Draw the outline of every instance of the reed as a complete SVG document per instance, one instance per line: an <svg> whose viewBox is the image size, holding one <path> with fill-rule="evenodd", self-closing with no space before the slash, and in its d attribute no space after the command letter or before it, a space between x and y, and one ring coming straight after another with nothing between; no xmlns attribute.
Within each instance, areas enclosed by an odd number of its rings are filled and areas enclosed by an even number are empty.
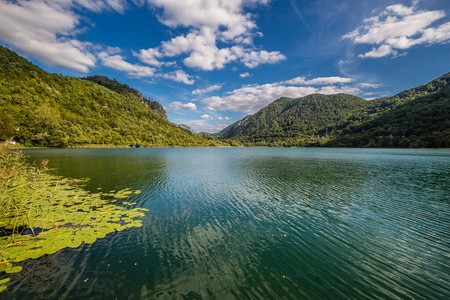
<svg viewBox="0 0 450 300"><path fill-rule="evenodd" d="M24 156L21 152L8 150L4 146L0 151L0 292L6 289L9 278L2 279L5 274L18 272L23 269L18 263L27 259L36 259L46 254L52 254L66 247L76 248L85 243L92 243L112 232L134 227L142 227L142 221L136 219L143 216L146 209L138 208L129 208L133 203L127 202L117 203L117 199L128 197L134 194L139 194L141 191L131 191L127 189L118 191L91 193L83 189L82 185L87 180L76 180L59 177L49 174L46 165L48 161L44 160L40 166L27 164Z"/></svg>

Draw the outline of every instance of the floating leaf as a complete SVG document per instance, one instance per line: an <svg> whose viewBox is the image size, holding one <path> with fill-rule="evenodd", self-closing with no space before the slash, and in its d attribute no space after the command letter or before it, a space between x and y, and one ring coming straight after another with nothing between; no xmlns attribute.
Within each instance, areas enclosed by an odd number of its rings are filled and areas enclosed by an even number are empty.
<svg viewBox="0 0 450 300"><path fill-rule="evenodd" d="M12 262L16 263L28 259L35 259L47 254L52 254L67 247L77 248L83 243L92 243L112 232L134 227L142 227L142 222L135 219L144 216L143 212L148 210L139 208L129 209L119 205L111 204L118 198L124 198L141 192L128 189L117 191L112 191L108 194L100 192L93 194L82 189L80 184L87 180L71 180L50 175L45 172L40 172L18 161L16 169L22 169L11 178L11 185L7 186L0 182L0 228L5 232L12 232L20 228L24 230L24 235L18 234L4 236L0 237L0 245L2 260L0 264L0 272L12 273L21 271L22 267L18 266L13 266ZM0 152L0 167L6 165L1 160L7 158ZM4 290L7 286L0 282L0 289ZM124 202L123 205L131 205L135 203ZM8 165L12 159L7 159Z"/></svg>
<svg viewBox="0 0 450 300"><path fill-rule="evenodd" d="M9 263L4 263L0 264L0 272L8 270L12 268L13 267L11 263L7 262Z"/></svg>
<svg viewBox="0 0 450 300"><path fill-rule="evenodd" d="M22 269L22 267L20 266L16 266L12 268L5 271L7 273L16 273L21 271Z"/></svg>

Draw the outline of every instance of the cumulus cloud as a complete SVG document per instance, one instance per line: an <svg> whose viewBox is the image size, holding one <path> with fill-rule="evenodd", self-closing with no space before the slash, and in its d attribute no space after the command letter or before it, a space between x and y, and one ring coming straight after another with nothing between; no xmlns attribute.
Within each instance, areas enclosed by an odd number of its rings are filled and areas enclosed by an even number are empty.
<svg viewBox="0 0 450 300"><path fill-rule="evenodd" d="M202 100L201 102L208 110L215 111L240 111L249 114L255 113L275 100L281 97L286 97L297 98L316 93L327 94L345 93L352 94L357 94L361 92L359 88L343 85L340 83L350 83L352 79L337 77L321 77L307 80L302 77L298 77L287 81L258 85L247 85L232 91L222 97L218 96L210 97ZM303 78L303 84L308 84L311 86L299 86L299 78ZM336 83L341 85L336 87Z"/></svg>
<svg viewBox="0 0 450 300"><path fill-rule="evenodd" d="M149 77L154 76L155 69L150 67L133 64L126 62L120 54L111 55L106 51L99 53L98 56L104 65L111 68L122 71L126 72L129 76L136 77Z"/></svg>
<svg viewBox="0 0 450 300"><path fill-rule="evenodd" d="M250 68L254 68L261 64L268 63L273 64L281 61L285 59L286 59L286 57L278 51L266 52L268 51L263 50L261 51L252 51L248 53L245 53L243 57L242 56L242 61L246 66Z"/></svg>
<svg viewBox="0 0 450 300"><path fill-rule="evenodd" d="M269 0L232 0L228 1L222 0L195 1L173 0L147 0L151 5L160 10L159 19L162 23L172 28L182 27L190 30L187 34L174 37L170 40L164 41L156 48L143 49L138 52L138 56L142 62L155 66L159 66L163 64L162 60L166 57L176 57L184 55L183 62L187 67L210 71L223 68L227 64L234 61L239 61L252 68L264 63L276 63L286 58L278 51L271 52L254 50L253 37L262 35L256 31L257 27L250 14L244 12L245 6L267 4ZM219 48L217 45L218 41L229 45Z"/></svg>
<svg viewBox="0 0 450 300"><path fill-rule="evenodd" d="M74 38L78 32L81 18L75 11L80 8L99 13L105 10L115 11L123 13L127 6L126 0L100 0L96 1L80 0L43 0L27 1L23 0L13 1L0 0L0 40L24 55L34 57L42 63L51 66L85 73L96 64L96 59L92 52L93 45L89 43L80 41Z"/></svg>
<svg viewBox="0 0 450 300"><path fill-rule="evenodd" d="M141 61L149 65L151 65L157 67L161 66L162 64L158 59L162 58L164 56L156 49L150 48L146 50L144 48L137 53L134 54L141 60L139 61Z"/></svg>
<svg viewBox="0 0 450 300"><path fill-rule="evenodd" d="M445 17L445 12L441 10L430 11L416 10L416 2L410 7L399 4L389 6L377 16L372 17L364 20L364 25L343 36L343 38L350 39L357 44L365 44L374 45L371 51L358 55L362 58L377 58L392 55L397 55L399 50L404 50L416 45L448 42L450 39L450 21L433 28L432 24Z"/></svg>
<svg viewBox="0 0 450 300"><path fill-rule="evenodd" d="M193 111L197 109L196 104L192 103L188 103L184 104L182 102L176 101L177 102L172 102L168 107L172 110L177 111L182 109L186 109L191 110Z"/></svg>
<svg viewBox="0 0 450 300"><path fill-rule="evenodd" d="M194 95L207 93L213 91L220 90L222 87L222 85L218 84L207 87L208 88L203 89L197 89L191 92L194 94Z"/></svg>
<svg viewBox="0 0 450 300"><path fill-rule="evenodd" d="M35 57L38 61L51 66L64 68L82 72L88 72L89 68L95 66L96 61L95 57L87 50L89 43L83 43L72 38L79 23L78 17L72 13L62 3L46 1L22 1L12 2L0 0L0 40L8 44L20 52L26 55Z"/></svg>
<svg viewBox="0 0 450 300"><path fill-rule="evenodd" d="M239 76L242 78L245 78L250 76L250 73L246 72L245 73L241 73Z"/></svg>
<svg viewBox="0 0 450 300"><path fill-rule="evenodd" d="M199 117L202 119L208 119L209 120L214 118L210 115L208 114L203 114L203 115Z"/></svg>
<svg viewBox="0 0 450 300"><path fill-rule="evenodd" d="M165 74L160 75L164 78L172 80L176 82L181 82L190 85L192 85L195 81L193 80L191 75L189 75L182 70L177 70L174 72L172 72Z"/></svg>
<svg viewBox="0 0 450 300"><path fill-rule="evenodd" d="M304 77L297 77L287 81L282 82L290 85L317 85L332 84L336 84L349 83L353 80L350 78L346 78L334 76L332 77L320 77L312 79L309 79L309 80Z"/></svg>
<svg viewBox="0 0 450 300"><path fill-rule="evenodd" d="M220 33L221 37L225 39L232 39L238 36L246 33L250 30L256 27L256 25L249 14L243 14L243 5L247 2L252 2L252 4L266 4L267 0L211 0L207 1L163 0L149 0L149 3L163 10L160 16L160 21L164 24L172 28L180 26L189 28L190 27L198 28L206 26L213 29L224 28Z"/></svg>

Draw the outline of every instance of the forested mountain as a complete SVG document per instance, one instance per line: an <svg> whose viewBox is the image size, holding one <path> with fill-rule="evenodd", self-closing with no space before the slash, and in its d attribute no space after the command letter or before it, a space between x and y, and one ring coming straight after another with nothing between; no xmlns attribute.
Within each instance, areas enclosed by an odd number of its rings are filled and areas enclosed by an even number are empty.
<svg viewBox="0 0 450 300"><path fill-rule="evenodd" d="M146 146L204 146L225 145L219 141L198 136L169 122L151 109L147 99L139 98L140 93L124 85L117 84L112 80L101 77L103 86L91 81L49 73L39 68L9 49L0 46L0 141L14 137L14 140L26 146L37 146L62 147L89 144L109 144L124 145L137 143Z"/></svg>
<svg viewBox="0 0 450 300"><path fill-rule="evenodd" d="M369 101L353 96L344 94L330 95L323 95L315 94L296 99L286 98L281 98L275 101L255 114L247 117L227 127L215 135L220 138L236 140L248 145L289 146L340 146L363 147L450 147L450 98L449 94L450 78L450 72L424 85L404 91L394 96Z"/></svg>
<svg viewBox="0 0 450 300"><path fill-rule="evenodd" d="M167 120L168 120L167 114L162 105L158 102L151 99L145 98L140 92L135 89L129 87L128 85L119 83L115 79L111 79L105 76L93 75L95 76L90 76L82 78L81 79L87 80L98 84L127 97L131 100L140 102L146 105L151 108L154 112L162 117Z"/></svg>
<svg viewBox="0 0 450 300"><path fill-rule="evenodd" d="M326 144L330 146L386 147L407 147L450 148L450 72L424 86L402 92L395 96L387 99L381 99L371 102L372 106L379 109L390 102L390 106L380 112L364 116L366 121L362 122L356 118L352 121L341 125L342 129L341 134Z"/></svg>
<svg viewBox="0 0 450 300"><path fill-rule="evenodd" d="M278 145L282 142L292 144L311 136L317 135L319 129L324 128L339 121L350 117L354 111L362 109L367 106L367 101L361 98L355 96L343 94L331 95L312 94L299 99L284 98L280 98L255 114L248 116L242 120L235 123L218 133L220 138L233 139L243 142L248 142L258 145Z"/></svg>

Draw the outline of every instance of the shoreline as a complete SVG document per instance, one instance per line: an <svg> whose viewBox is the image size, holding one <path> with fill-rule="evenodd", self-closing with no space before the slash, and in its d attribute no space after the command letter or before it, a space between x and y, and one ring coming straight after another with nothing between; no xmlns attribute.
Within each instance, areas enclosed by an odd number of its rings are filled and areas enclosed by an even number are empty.
<svg viewBox="0 0 450 300"><path fill-rule="evenodd" d="M277 146L215 146L191 146L179 145L175 146L161 145L155 145L151 146L142 146L135 149L143 148L144 149L148 149L179 148L305 148L303 149L312 148L318 148L341 149L391 149L414 150L444 150L448 151L450 148L409 148L393 147L389 148L385 147L333 147L320 147L315 146L309 147L303 147L293 146L289 147ZM86 145L77 145L65 147L57 148L59 147L30 147L14 145L6 145L6 148L12 150L28 150L51 149L130 149L135 148L128 145L115 145L93 144L88 144Z"/></svg>

